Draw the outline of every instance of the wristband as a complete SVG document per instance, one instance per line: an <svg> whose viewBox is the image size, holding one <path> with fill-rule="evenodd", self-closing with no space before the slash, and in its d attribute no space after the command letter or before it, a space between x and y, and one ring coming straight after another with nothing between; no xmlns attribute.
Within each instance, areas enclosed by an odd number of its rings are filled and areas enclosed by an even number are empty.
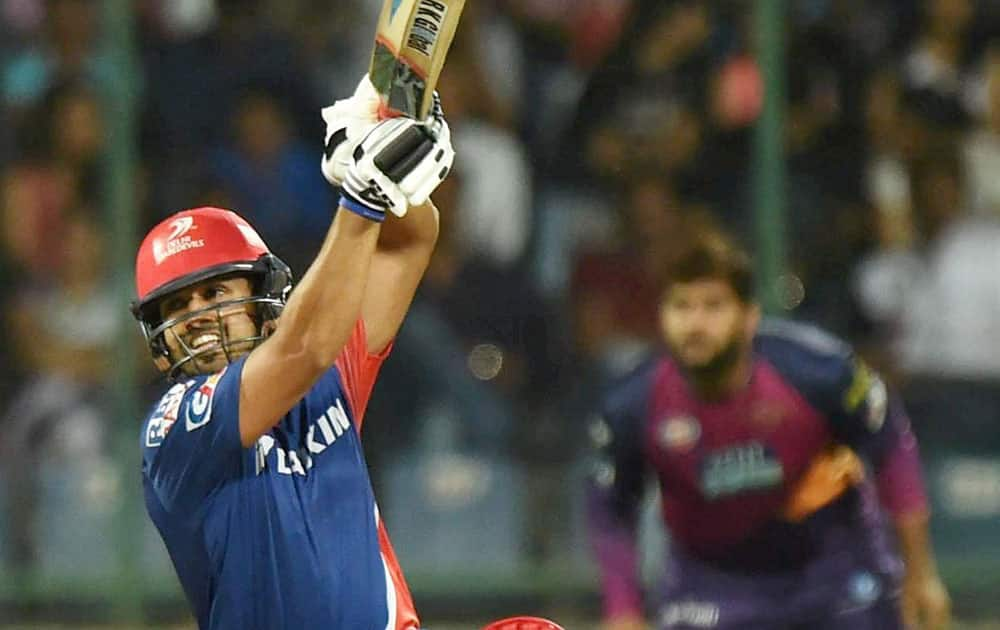
<svg viewBox="0 0 1000 630"><path fill-rule="evenodd" d="M339 203L340 206L358 215L381 224L385 219L386 215L386 211L376 209L362 202L355 199L345 192L342 192Z"/></svg>

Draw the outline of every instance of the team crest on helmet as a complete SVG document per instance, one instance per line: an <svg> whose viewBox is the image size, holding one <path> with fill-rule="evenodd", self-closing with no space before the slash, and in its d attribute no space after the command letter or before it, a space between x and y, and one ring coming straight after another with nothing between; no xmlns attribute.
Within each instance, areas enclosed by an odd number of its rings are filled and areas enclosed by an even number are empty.
<svg viewBox="0 0 1000 630"><path fill-rule="evenodd" d="M657 430L657 438L660 445L667 450L686 451L692 448L697 442L701 435L701 428L697 419L690 415L677 415L668 417L661 423Z"/></svg>
<svg viewBox="0 0 1000 630"><path fill-rule="evenodd" d="M190 216L182 216L170 223L171 231L165 239L152 242L154 262L158 265L171 256L186 250L204 247L204 239L196 239L187 233L194 227L194 218Z"/></svg>

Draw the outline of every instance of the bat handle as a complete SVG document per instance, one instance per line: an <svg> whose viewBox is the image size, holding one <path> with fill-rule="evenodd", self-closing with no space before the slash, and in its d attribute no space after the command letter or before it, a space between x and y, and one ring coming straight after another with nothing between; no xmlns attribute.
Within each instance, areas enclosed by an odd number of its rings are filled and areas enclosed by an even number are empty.
<svg viewBox="0 0 1000 630"><path fill-rule="evenodd" d="M394 182L399 183L433 148L433 139L424 127L419 125L415 125L410 127L375 156L374 164Z"/></svg>

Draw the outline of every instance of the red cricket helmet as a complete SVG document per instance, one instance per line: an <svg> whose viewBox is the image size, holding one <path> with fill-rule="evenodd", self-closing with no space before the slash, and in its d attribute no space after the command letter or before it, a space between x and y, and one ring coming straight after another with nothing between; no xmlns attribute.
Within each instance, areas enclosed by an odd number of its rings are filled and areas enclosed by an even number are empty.
<svg viewBox="0 0 1000 630"><path fill-rule="evenodd" d="M133 314L139 322L155 359L161 357L171 358L163 336L166 330L183 320L203 313L191 313L167 322L161 321L158 304L160 299L178 290L214 277L244 272L254 280L254 296L237 301L241 303L256 303L258 335L254 338L226 339L222 329L223 349L228 353L233 344L254 345L264 338L263 323L277 319L291 289L292 276L287 265L271 253L261 237L247 221L232 211L211 207L201 207L176 213L152 228L141 244L137 254L135 271L137 298L132 305ZM196 360L198 353L185 346L186 356L176 358L167 370L171 378L186 364ZM215 304L208 309L220 310L233 302Z"/></svg>

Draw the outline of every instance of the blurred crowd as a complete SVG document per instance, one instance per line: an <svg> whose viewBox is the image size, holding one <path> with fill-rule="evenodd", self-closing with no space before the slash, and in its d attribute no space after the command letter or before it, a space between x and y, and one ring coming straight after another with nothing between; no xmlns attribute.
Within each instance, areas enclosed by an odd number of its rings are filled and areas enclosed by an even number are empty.
<svg viewBox="0 0 1000 630"><path fill-rule="evenodd" d="M753 131L764 97L749 0L469 0L439 88L459 158L435 200L442 211L442 236L424 284L373 399L367 438L375 483L389 483L389 465L414 452L450 454L434 490L446 497L484 461L504 460L529 473L523 513L544 515L525 526L525 557L541 563L562 552L572 508L567 489L596 387L633 365L657 341L657 274L690 220L719 222L753 247ZM801 290L789 292L787 315L819 323L855 342L896 379L927 375L1000 380L1000 147L1000 4L986 0L788 0L786 49L789 276ZM4 339L0 387L0 466L7 505L5 561L24 568L37 560L34 471L43 461L77 461L95 499L106 496L110 433L130 424L110 417L107 392L114 344L142 345L136 331L119 329L124 304L111 291L101 162L108 147L106 87L121 79L102 38L102 3L92 0L1 0L0 10L0 267ZM259 229L274 251L300 275L318 248L336 198L319 171L323 106L350 94L368 62L379 0L135 0L139 166L135 187L140 229L179 209L208 204L234 208ZM156 381L144 361L140 384Z"/></svg>

